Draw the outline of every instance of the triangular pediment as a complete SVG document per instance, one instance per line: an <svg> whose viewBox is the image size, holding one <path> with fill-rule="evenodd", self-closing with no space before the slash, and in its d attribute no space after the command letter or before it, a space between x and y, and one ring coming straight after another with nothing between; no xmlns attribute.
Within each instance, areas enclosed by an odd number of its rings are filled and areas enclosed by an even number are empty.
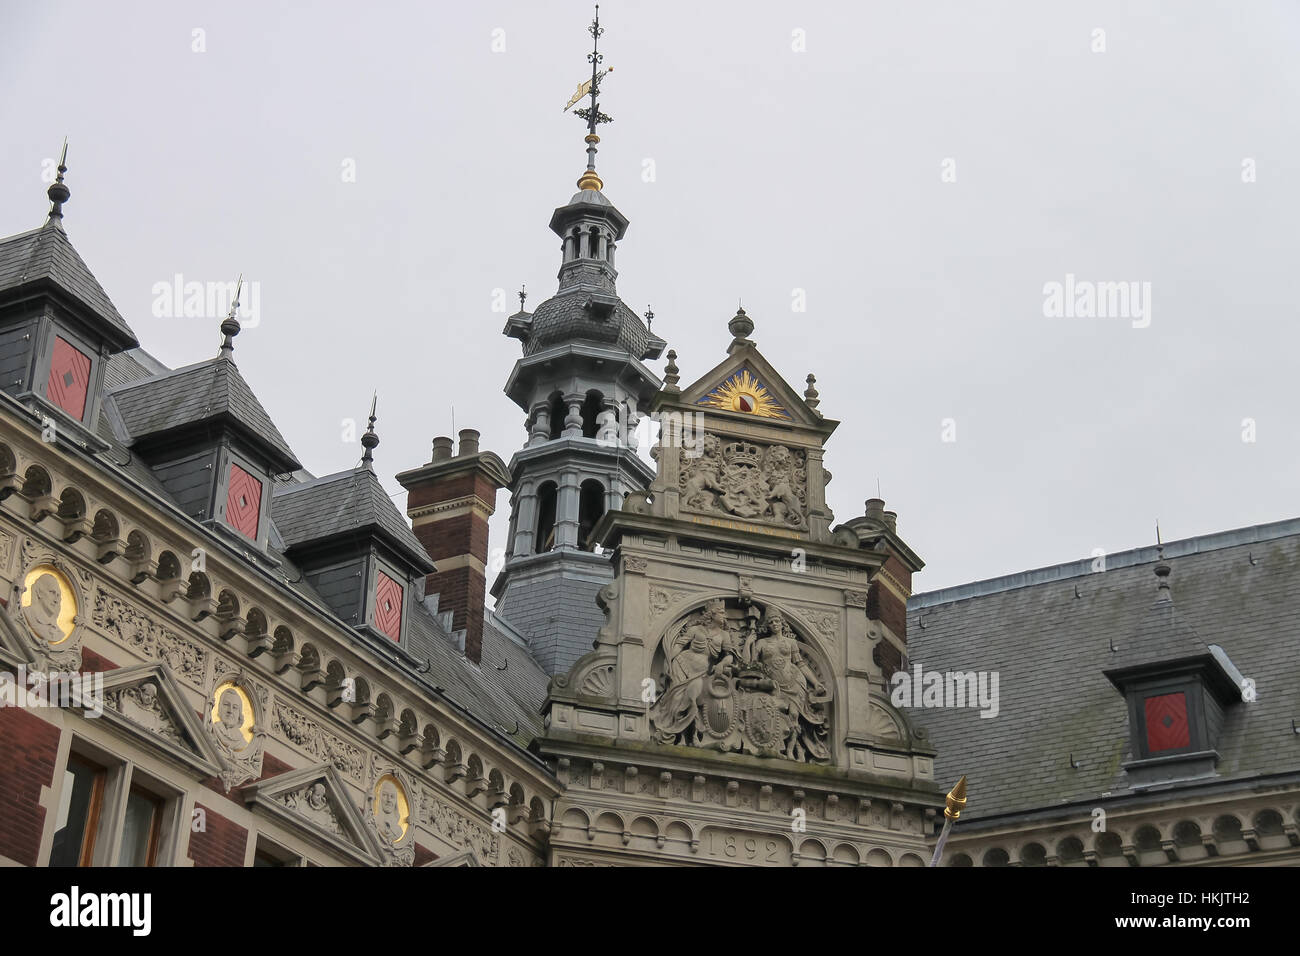
<svg viewBox="0 0 1300 956"><path fill-rule="evenodd" d="M429 867L478 867L482 866L472 850L466 850L459 853L427 862L422 866Z"/></svg>
<svg viewBox="0 0 1300 956"><path fill-rule="evenodd" d="M224 766L221 756L191 706L185 692L177 682L167 665L155 662L116 669L84 677L102 681L102 691L96 688L93 695L84 693L76 705L86 714L102 709L101 719L116 730L135 739L166 758L211 776L218 775Z"/></svg>
<svg viewBox="0 0 1300 956"><path fill-rule="evenodd" d="M809 427L828 435L838 423L828 420L809 407L802 394L792 387L751 343L734 347L724 360L681 391L679 402L718 417L778 426L784 425Z"/></svg>
<svg viewBox="0 0 1300 956"><path fill-rule="evenodd" d="M319 763L305 768L289 771L245 787L243 791L246 803L267 813L293 829L312 837L364 865L378 865L381 861L379 844L354 804L342 779L331 764Z"/></svg>

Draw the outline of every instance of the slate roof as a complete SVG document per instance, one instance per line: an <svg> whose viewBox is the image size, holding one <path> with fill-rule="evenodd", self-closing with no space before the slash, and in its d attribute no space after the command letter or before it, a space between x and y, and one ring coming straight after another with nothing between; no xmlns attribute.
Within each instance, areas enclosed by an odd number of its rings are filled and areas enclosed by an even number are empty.
<svg viewBox="0 0 1300 956"><path fill-rule="evenodd" d="M540 710L545 694L548 678L525 648L490 620L485 621L481 665L477 666L464 657L463 652L422 604L409 617L408 651L417 658L429 658L430 670L426 677L442 690L445 696L479 719L492 726L518 746L525 748L544 731Z"/></svg>
<svg viewBox="0 0 1300 956"><path fill-rule="evenodd" d="M72 245L58 220L50 219L43 227L0 240L0 293L46 282L52 284L79 302L101 320L106 336L120 348L131 348L139 345L132 331Z"/></svg>
<svg viewBox="0 0 1300 956"><path fill-rule="evenodd" d="M287 443L230 358L220 357L117 387L109 395L133 443L203 424L227 421L276 459L285 472L298 469L300 465Z"/></svg>
<svg viewBox="0 0 1300 956"><path fill-rule="evenodd" d="M927 671L998 671L999 713L982 719L978 708L909 708L911 721L927 729L937 752L936 777L944 785L968 774L970 801L962 822L1098 800L1103 793L1116 797L1131 793L1121 764L1132 757L1126 701L1102 672L1156 658L1205 653L1208 643L1220 645L1240 673L1256 682L1257 700L1229 705L1218 743L1218 781L1250 782L1267 775L1300 771L1300 742L1290 724L1300 713L1300 519L1165 544L1165 559L1171 568L1172 608L1156 606L1155 547L1106 556L1107 571L1092 573L1089 560L912 597L908 612L909 668L919 664Z"/></svg>
<svg viewBox="0 0 1300 956"><path fill-rule="evenodd" d="M422 545L372 472L363 467L303 482L279 485L273 490L272 519L288 551L342 535L372 531L380 534L421 572L430 573L434 567Z"/></svg>
<svg viewBox="0 0 1300 956"><path fill-rule="evenodd" d="M560 345L581 341L626 351L638 359L644 359L654 351L654 346L663 347L663 342L647 330L640 317L619 299L608 318L594 318L584 306L592 292L586 289L574 288L558 294L542 302L532 314L528 337L523 350L526 356Z"/></svg>

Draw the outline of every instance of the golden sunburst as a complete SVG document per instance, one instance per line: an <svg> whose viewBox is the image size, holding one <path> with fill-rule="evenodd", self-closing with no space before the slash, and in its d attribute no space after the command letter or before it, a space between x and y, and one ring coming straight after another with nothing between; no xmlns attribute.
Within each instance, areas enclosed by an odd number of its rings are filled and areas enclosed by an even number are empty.
<svg viewBox="0 0 1300 956"><path fill-rule="evenodd" d="M769 391L751 372L748 368L744 368L710 392L698 404L722 409L756 415L760 417L789 419L789 414L773 398Z"/></svg>

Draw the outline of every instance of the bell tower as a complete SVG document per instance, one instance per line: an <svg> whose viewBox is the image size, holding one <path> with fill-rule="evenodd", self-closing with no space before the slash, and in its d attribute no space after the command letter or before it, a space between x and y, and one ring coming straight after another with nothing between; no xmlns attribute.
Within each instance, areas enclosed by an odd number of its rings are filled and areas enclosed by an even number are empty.
<svg viewBox="0 0 1300 956"><path fill-rule="evenodd" d="M589 29L594 49L587 55L593 71L569 105L586 96L591 104L573 112L586 121L587 167L577 183L578 191L551 215L550 228L562 240L557 292L530 312L524 310L526 294L520 291L521 310L507 320L503 333L521 341L523 354L511 371L504 391L527 413L525 445L510 460L511 517L505 565L492 586L499 613L528 637L534 655L549 674L563 673L590 648L603 619L595 601L598 591L613 578L609 555L597 553L590 533L605 512L621 507L625 494L648 486L654 470L637 456L633 431L661 384L644 362L658 358L666 345L616 293L616 251L629 222L602 192L604 183L596 173L597 125L611 121L597 106L603 71L598 14Z"/></svg>

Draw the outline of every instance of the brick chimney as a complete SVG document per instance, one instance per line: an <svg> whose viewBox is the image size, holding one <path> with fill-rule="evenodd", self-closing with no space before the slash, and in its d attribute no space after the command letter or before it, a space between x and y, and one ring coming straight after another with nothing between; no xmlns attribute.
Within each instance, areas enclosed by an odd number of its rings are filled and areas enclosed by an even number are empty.
<svg viewBox="0 0 1300 956"><path fill-rule="evenodd" d="M439 436L433 440L432 460L423 466L397 475L397 480L408 492L407 512L414 531L436 565L436 571L426 577L425 596L438 595L438 612L452 612L452 632L462 637L465 656L476 664L481 661L488 552L488 520L494 512L497 490L509 484L509 471L496 453L479 451L479 432L473 429L460 430L458 454L453 455L452 438Z"/></svg>
<svg viewBox="0 0 1300 956"><path fill-rule="evenodd" d="M883 509L885 502L878 497L866 500L864 515L846 523L858 536L861 547L882 550L886 555L886 560L875 576L868 590L866 612L868 617L882 628L884 639L875 648L876 663L882 667L887 681L900 666L906 653L907 601L912 592L912 575L925 564L897 535L897 513Z"/></svg>

